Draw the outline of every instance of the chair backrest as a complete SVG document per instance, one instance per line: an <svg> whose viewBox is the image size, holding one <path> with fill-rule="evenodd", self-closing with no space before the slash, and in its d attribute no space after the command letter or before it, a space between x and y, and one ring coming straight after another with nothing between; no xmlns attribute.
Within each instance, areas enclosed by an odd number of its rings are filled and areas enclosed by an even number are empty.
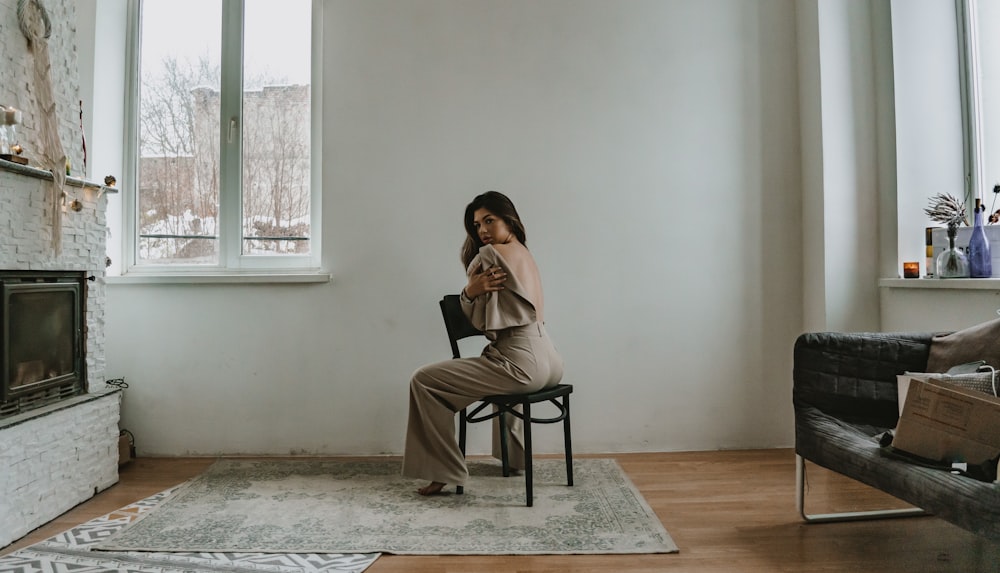
<svg viewBox="0 0 1000 573"><path fill-rule="evenodd" d="M439 303L453 353L453 358L460 358L460 353L458 345L458 341L467 337L484 335L483 333L474 327L462 311L459 295L445 295Z"/></svg>

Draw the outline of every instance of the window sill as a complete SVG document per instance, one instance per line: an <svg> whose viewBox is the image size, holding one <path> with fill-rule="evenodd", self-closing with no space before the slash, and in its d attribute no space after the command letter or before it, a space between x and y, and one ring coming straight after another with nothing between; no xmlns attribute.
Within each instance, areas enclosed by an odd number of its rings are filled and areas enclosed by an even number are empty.
<svg viewBox="0 0 1000 573"><path fill-rule="evenodd" d="M1000 291L1000 278L978 279L967 278L963 279L949 279L927 278L914 279L892 278L884 278L879 280L878 284L880 288L903 288L926 289L969 290L995 290Z"/></svg>
<svg viewBox="0 0 1000 573"><path fill-rule="evenodd" d="M321 271L303 271L299 272L235 272L223 273L219 272L211 273L131 273L126 275L105 277L106 284L127 285L158 284L262 284L281 283L306 284L329 283L332 279L330 273Z"/></svg>

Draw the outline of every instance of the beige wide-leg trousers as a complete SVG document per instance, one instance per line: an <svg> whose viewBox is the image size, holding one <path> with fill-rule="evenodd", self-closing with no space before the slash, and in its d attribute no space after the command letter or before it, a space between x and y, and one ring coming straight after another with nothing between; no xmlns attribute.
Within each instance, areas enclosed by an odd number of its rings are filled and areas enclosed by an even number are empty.
<svg viewBox="0 0 1000 573"><path fill-rule="evenodd" d="M405 477L464 486L469 472L457 441L455 413L486 396L498 394L532 392L558 384L563 375L563 362L541 324L536 323L498 331L494 342L487 346L480 357L449 360L424 366L415 372L410 383L409 415L402 472ZM511 468L524 468L523 430L521 421L512 416L506 416L511 438L508 443ZM494 421L493 455L499 458L498 423Z"/></svg>

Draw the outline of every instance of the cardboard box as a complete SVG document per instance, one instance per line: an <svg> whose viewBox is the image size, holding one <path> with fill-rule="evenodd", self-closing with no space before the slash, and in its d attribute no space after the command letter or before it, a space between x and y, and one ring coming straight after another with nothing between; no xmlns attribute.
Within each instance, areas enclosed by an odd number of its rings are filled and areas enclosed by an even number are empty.
<svg viewBox="0 0 1000 573"><path fill-rule="evenodd" d="M976 391L968 390L932 379L927 381L911 378L902 413L895 432L893 446L901 450L932 460L950 462L963 462L977 465L1000 455L1000 399Z"/></svg>
<svg viewBox="0 0 1000 573"><path fill-rule="evenodd" d="M907 374L897 375L898 415L901 417L903 413L903 409L907 395L909 390L910 382L913 378Z"/></svg>

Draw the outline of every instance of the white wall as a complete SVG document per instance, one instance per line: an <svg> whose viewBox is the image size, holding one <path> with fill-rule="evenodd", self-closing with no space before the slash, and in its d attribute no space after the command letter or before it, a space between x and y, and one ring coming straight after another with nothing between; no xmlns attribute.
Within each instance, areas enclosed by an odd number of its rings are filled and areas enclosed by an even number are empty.
<svg viewBox="0 0 1000 573"><path fill-rule="evenodd" d="M826 329L842 331L871 331L879 328L877 287L878 269L877 170L874 69L870 2L821 2L819 7L823 130L824 186L823 205L827 320Z"/></svg>
<svg viewBox="0 0 1000 573"><path fill-rule="evenodd" d="M797 26L799 98L800 118L800 141L802 161L802 198L803 290L803 322L804 330L814 331L827 329L825 236L823 130L819 0L800 1L796 6Z"/></svg>
<svg viewBox="0 0 1000 573"><path fill-rule="evenodd" d="M805 247L805 326L807 330L870 331L879 329L877 281L879 275L878 166L878 123L875 64L875 40L872 26L874 2L828 2L808 0L798 3L799 76L803 157L803 240Z"/></svg>
<svg viewBox="0 0 1000 573"><path fill-rule="evenodd" d="M465 283L458 257L463 207L476 193L495 188L512 196L522 215L546 285L548 327L566 361L566 382L574 383L574 445L578 452L677 450L781 446L791 444L791 348L802 324L802 259L796 15L793 1L536 0L339 0L325 5L323 261L334 282L320 285L110 285L108 321L108 374L127 377L122 424L134 432L139 453L173 455L235 453L399 454L402 450L409 376L419 365L450 356L436 302ZM541 451L560 451L559 432L542 431ZM485 428L473 431L473 450L486 450Z"/></svg>

